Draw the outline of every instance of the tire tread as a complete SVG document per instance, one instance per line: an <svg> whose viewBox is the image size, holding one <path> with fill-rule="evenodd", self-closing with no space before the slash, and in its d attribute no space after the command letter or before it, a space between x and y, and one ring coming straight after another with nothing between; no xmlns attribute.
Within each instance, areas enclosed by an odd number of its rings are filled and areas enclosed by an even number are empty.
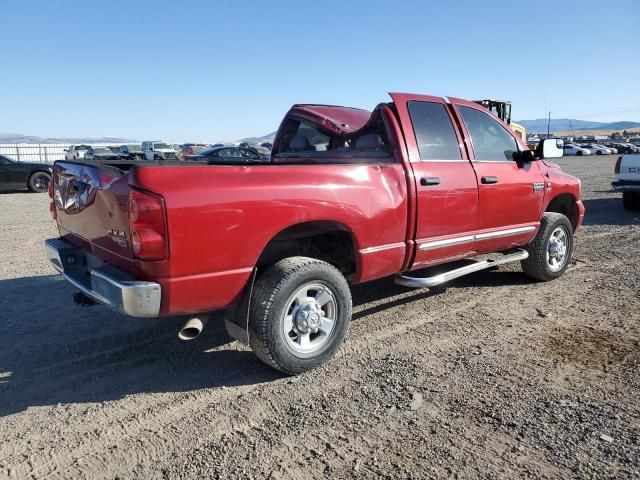
<svg viewBox="0 0 640 480"><path fill-rule="evenodd" d="M284 373L291 375L297 374L309 369L309 367L303 368L280 361L274 357L273 353L269 347L268 338L268 330L272 308L282 288L288 283L291 278L302 274L306 271L312 271L320 269L324 269L338 275L344 279L338 269L328 263L309 257L288 257L276 263L267 269L258 279L254 288L250 307L249 338L250 346L258 358L270 366ZM346 291L349 295L348 300L351 305L351 296L345 279ZM317 366L324 362L319 361Z"/></svg>
<svg viewBox="0 0 640 480"><path fill-rule="evenodd" d="M569 229L569 236L573 235L573 231L571 224L566 216L562 214L554 212L545 212L542 218L539 231L533 241L524 248L529 252L529 257L521 262L522 269L526 276L539 281L549 281L561 275L567 267L570 261L570 257L566 262L565 267L561 270L559 275L554 274L550 275L545 266L546 258L545 250L547 246L546 243L547 236L556 228L559 223L564 223ZM572 255L572 243L568 255Z"/></svg>

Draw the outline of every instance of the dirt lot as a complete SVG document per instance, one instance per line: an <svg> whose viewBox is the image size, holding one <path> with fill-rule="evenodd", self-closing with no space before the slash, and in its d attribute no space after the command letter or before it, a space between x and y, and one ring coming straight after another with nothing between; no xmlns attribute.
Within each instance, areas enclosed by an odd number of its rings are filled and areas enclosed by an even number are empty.
<svg viewBox="0 0 640 480"><path fill-rule="evenodd" d="M587 214L584 229L577 234L574 262L561 280L543 284L530 283L520 272L519 265L465 277L440 290L427 293L395 286L390 279L354 288L355 313L346 345L328 366L296 378L283 377L257 361L249 351L228 339L221 322L212 324L194 343L182 344L175 336L181 320L138 320L118 316L102 307L82 308L73 306L70 286L54 275L41 254L41 241L56 233L47 211L48 196L24 193L0 193L0 478L318 478L445 478L639 478L640 470L640 213L624 212L619 196L609 189L614 157L562 158L562 167L582 179Z"/></svg>

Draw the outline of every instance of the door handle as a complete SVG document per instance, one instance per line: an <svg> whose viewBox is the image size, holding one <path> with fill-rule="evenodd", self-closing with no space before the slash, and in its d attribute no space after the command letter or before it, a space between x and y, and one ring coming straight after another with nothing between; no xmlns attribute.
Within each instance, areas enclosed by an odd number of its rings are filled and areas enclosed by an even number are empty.
<svg viewBox="0 0 640 480"><path fill-rule="evenodd" d="M498 183L498 177L494 176L483 176L481 179L481 183L484 184L494 184Z"/></svg>
<svg viewBox="0 0 640 480"><path fill-rule="evenodd" d="M422 177L420 180L420 185L423 186L435 186L440 184L440 178L436 177Z"/></svg>

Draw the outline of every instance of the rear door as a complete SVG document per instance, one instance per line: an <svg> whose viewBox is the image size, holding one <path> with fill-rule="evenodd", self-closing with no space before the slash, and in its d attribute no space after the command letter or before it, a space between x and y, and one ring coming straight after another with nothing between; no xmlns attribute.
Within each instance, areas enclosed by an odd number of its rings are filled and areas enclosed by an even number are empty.
<svg viewBox="0 0 640 480"><path fill-rule="evenodd" d="M524 244L528 242L539 224L540 214L547 184L539 166L539 161L524 163L514 161L513 152L524 149L509 127L482 107L474 103L458 99L449 99L459 116L478 182L479 199L478 233L476 237L476 247L479 252L489 252Z"/></svg>
<svg viewBox="0 0 640 480"><path fill-rule="evenodd" d="M415 233L416 251L412 269L472 254L474 247L474 234L477 227L478 203L478 188L475 173L464 148L460 132L444 99L437 97L401 94L391 94L403 129L417 193L417 208Z"/></svg>

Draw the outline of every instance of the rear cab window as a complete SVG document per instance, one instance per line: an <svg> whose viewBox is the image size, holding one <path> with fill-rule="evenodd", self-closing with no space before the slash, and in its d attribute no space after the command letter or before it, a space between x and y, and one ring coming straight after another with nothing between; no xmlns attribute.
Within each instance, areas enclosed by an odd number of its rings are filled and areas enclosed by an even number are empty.
<svg viewBox="0 0 640 480"><path fill-rule="evenodd" d="M342 134L330 131L311 121L291 116L286 120L273 151L274 161L279 162L304 158L304 162L329 163L336 163L388 162L393 161L390 145L385 125L379 110L375 110L365 126L356 131Z"/></svg>
<svg viewBox="0 0 640 480"><path fill-rule="evenodd" d="M459 143L451 118L443 104L425 101L408 101L408 108L421 160L426 161L440 161L445 160L449 161L462 160L462 156Z"/></svg>

